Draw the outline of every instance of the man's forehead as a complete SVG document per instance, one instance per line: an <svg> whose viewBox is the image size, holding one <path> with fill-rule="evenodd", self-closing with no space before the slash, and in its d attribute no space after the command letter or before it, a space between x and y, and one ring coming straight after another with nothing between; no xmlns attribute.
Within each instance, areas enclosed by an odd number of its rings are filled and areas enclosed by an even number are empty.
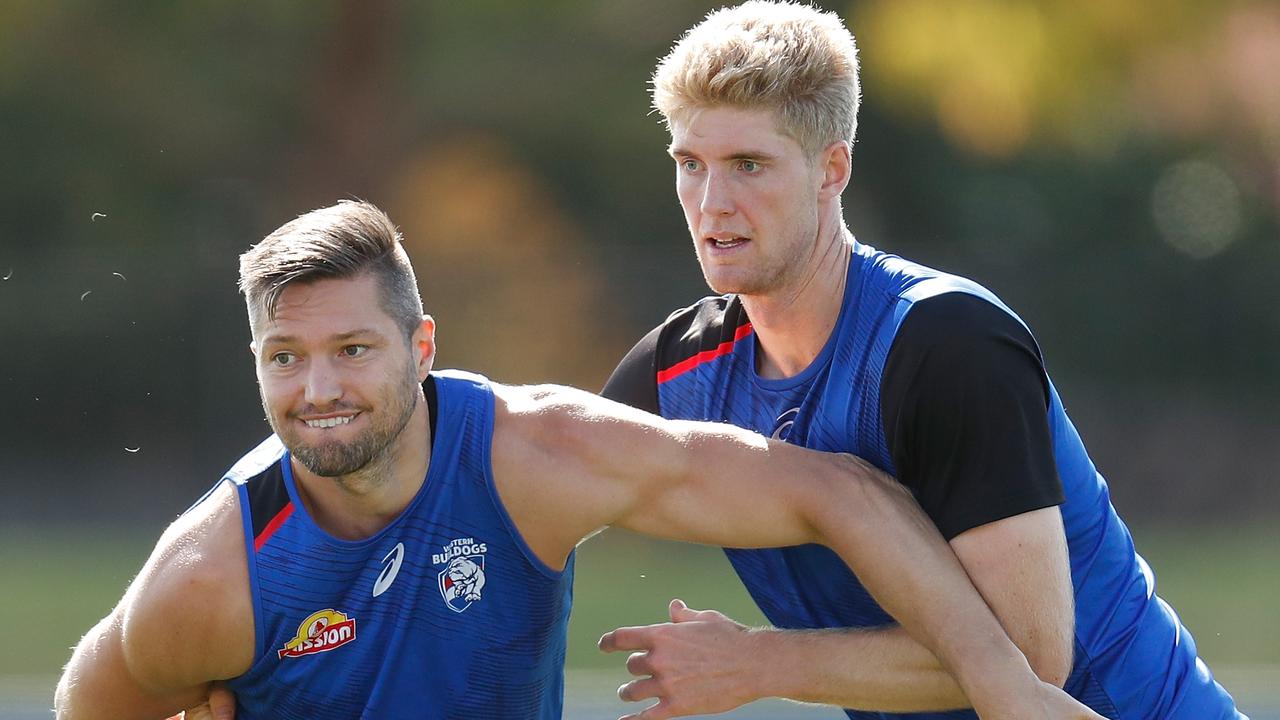
<svg viewBox="0 0 1280 720"><path fill-rule="evenodd" d="M249 303L249 316L252 333L259 342L290 341L301 339L341 339L363 334L385 334L394 321L387 313L377 293L377 284L360 277L292 283L283 288L270 312L265 302Z"/></svg>
<svg viewBox="0 0 1280 720"><path fill-rule="evenodd" d="M786 132L777 113L768 109L739 108L728 105L693 109L670 121L671 143L668 149L673 154L705 147L713 147L715 151L738 152L749 149L755 149L761 152L775 152L790 142L795 142Z"/></svg>
<svg viewBox="0 0 1280 720"><path fill-rule="evenodd" d="M351 341L357 339L379 337L385 335L385 329L373 327L358 327L346 330L341 330L325 333L299 333L286 326L274 321L268 321L263 330L260 340L263 344L287 344L318 339L330 343Z"/></svg>

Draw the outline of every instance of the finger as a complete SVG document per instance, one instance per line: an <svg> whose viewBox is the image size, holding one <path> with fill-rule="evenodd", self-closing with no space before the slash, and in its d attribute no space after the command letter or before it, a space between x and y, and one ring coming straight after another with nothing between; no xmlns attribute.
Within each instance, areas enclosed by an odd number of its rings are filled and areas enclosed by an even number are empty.
<svg viewBox="0 0 1280 720"><path fill-rule="evenodd" d="M211 688L208 703L212 715L215 720L234 720L235 712L235 697L231 690L222 682L217 682Z"/></svg>
<svg viewBox="0 0 1280 720"><path fill-rule="evenodd" d="M652 666L648 652L636 652L629 656L625 665L629 673L636 676L649 676L653 674Z"/></svg>
<svg viewBox="0 0 1280 720"><path fill-rule="evenodd" d="M671 621L676 623L700 620L710 620L724 617L723 614L715 610L697 610L689 607L681 600L677 599L673 599L669 606L669 610Z"/></svg>
<svg viewBox="0 0 1280 720"><path fill-rule="evenodd" d="M671 600L669 604L669 615L672 622L681 622L691 620L696 617L696 611L689 608L683 600L677 598Z"/></svg>
<svg viewBox="0 0 1280 720"><path fill-rule="evenodd" d="M683 715L688 715L688 713L680 712L668 704L666 700L660 700L639 712L629 715L625 715L617 720L665 720Z"/></svg>
<svg viewBox="0 0 1280 720"><path fill-rule="evenodd" d="M649 698L660 698L660 682L653 677L646 677L625 683L619 687L617 693L619 698L628 702L633 702Z"/></svg>
<svg viewBox="0 0 1280 720"><path fill-rule="evenodd" d="M604 634L598 641L598 648L605 653L629 650L648 650L652 644L652 636L661 625L651 625L619 628Z"/></svg>

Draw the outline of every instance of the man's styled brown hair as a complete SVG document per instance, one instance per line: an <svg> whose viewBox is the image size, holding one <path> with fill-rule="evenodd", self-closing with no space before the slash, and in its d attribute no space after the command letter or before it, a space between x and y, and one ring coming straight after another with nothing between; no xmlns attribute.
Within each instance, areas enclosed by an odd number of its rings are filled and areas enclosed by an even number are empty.
<svg viewBox="0 0 1280 720"><path fill-rule="evenodd" d="M423 308L412 266L401 244L402 236L383 210L367 202L343 200L332 206L311 211L282 226L241 255L239 287L246 297L251 323L258 319L273 320L280 294L292 283L308 283L323 279L343 279L371 272L378 280L382 308L405 332L406 338L412 336L422 322Z"/></svg>

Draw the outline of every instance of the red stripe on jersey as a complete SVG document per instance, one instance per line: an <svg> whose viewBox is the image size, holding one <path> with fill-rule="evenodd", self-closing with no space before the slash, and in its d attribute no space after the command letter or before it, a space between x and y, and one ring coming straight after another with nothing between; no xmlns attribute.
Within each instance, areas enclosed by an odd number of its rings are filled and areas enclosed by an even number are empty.
<svg viewBox="0 0 1280 720"><path fill-rule="evenodd" d="M657 383L662 384L700 365L732 352L736 343L752 332L752 323L745 323L736 329L733 339L722 343L714 349L703 351L672 366L657 373Z"/></svg>
<svg viewBox="0 0 1280 720"><path fill-rule="evenodd" d="M254 544L254 549L256 553L284 523L290 517L293 512L295 507L293 502L290 502L282 508L255 539Z"/></svg>

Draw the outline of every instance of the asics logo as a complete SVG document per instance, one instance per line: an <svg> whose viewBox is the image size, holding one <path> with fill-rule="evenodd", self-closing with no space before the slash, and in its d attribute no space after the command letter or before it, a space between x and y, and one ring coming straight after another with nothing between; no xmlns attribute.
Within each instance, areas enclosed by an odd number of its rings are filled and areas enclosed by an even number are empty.
<svg viewBox="0 0 1280 720"><path fill-rule="evenodd" d="M372 596L377 597L390 588L397 576L402 563L404 551L403 543L397 543L395 547L383 558L384 568L376 580L373 587ZM390 564L386 563L390 558Z"/></svg>
<svg viewBox="0 0 1280 720"><path fill-rule="evenodd" d="M792 428L800 412L800 407L796 407L783 412L775 421L775 428L771 435L772 439L788 440Z"/></svg>

